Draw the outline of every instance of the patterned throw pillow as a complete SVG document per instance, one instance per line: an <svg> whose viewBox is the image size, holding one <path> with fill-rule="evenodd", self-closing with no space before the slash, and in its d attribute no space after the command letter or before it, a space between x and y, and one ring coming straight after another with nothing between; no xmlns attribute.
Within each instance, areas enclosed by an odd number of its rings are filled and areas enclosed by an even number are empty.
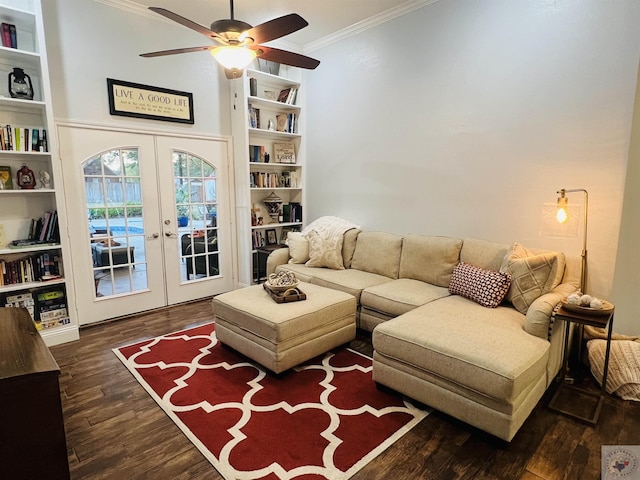
<svg viewBox="0 0 640 480"><path fill-rule="evenodd" d="M331 269L342 270L344 269L342 254L343 235L328 238L313 230L307 234L309 241L309 259L304 265L311 267L326 267Z"/></svg>
<svg viewBox="0 0 640 480"><path fill-rule="evenodd" d="M460 295L488 308L496 308L501 303L508 291L511 283L511 277L509 274L487 270L468 264L461 262L454 269L449 286L449 293Z"/></svg>
<svg viewBox="0 0 640 480"><path fill-rule="evenodd" d="M563 253L549 252L535 255L516 241L511 247L504 259L500 271L512 275L512 284L508 293L507 298L519 312L526 315L529 307L537 298L550 291L560 284L565 267L565 258Z"/></svg>

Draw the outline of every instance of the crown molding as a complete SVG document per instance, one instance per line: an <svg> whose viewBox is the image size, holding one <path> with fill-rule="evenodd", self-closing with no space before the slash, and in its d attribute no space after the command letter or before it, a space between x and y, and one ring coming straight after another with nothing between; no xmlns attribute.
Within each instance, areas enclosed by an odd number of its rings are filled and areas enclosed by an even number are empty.
<svg viewBox="0 0 640 480"><path fill-rule="evenodd" d="M97 3L100 3L110 7L118 8L127 12L164 22L168 24L175 24L175 22L153 12L143 5L131 0L93 0Z"/></svg>
<svg viewBox="0 0 640 480"><path fill-rule="evenodd" d="M403 15L437 2L440 0L409 0L406 2L397 6L354 24L330 35L309 43L302 46L295 44L284 39L278 39L267 44L277 48L281 48L300 53L309 53L365 31ZM160 21L169 24L175 25L175 23L168 19L151 11L147 7L132 0L94 0L95 2Z"/></svg>
<svg viewBox="0 0 640 480"><path fill-rule="evenodd" d="M309 53L365 31L403 15L437 2L440 0L409 0L409 1L354 24L330 35L304 45L303 50L304 53Z"/></svg>

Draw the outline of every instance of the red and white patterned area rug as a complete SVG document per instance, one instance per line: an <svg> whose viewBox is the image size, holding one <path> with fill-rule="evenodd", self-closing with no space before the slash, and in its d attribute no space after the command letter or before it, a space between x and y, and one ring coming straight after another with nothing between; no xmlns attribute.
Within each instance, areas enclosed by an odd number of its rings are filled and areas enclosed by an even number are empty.
<svg viewBox="0 0 640 480"><path fill-rule="evenodd" d="M372 359L345 348L337 349L306 363L279 377L266 373L264 369L241 355L219 344L214 333L214 323L205 325L115 349L116 355L167 414L221 474L225 479L348 479L428 415L427 411L420 410L398 396L378 390L372 380Z"/></svg>

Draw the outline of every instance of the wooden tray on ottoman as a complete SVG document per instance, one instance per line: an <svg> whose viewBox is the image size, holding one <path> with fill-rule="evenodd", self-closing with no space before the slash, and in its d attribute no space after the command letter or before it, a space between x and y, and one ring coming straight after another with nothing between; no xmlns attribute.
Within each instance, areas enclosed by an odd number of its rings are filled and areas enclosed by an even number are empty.
<svg viewBox="0 0 640 480"><path fill-rule="evenodd" d="M297 288L293 288L288 290L284 292L276 292L272 290L263 282L263 287L275 302L280 303L286 303L300 301L304 300L307 298L305 293L304 293Z"/></svg>

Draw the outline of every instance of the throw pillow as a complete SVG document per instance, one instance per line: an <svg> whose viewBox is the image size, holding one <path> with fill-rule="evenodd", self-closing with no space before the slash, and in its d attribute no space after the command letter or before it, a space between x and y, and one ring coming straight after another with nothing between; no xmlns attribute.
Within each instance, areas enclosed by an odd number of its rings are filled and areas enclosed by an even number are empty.
<svg viewBox="0 0 640 480"><path fill-rule="evenodd" d="M559 285L564 271L565 259L563 254L555 252L548 252L535 255L517 242L511 246L504 259L500 271L512 275L512 285L506 297L520 313L526 314L530 305L539 297Z"/></svg>
<svg viewBox="0 0 640 480"><path fill-rule="evenodd" d="M500 305L507 293L511 284L511 277L509 274L487 270L462 262L457 265L454 269L449 286L449 292L452 294L460 295L488 308L495 308Z"/></svg>
<svg viewBox="0 0 640 480"><path fill-rule="evenodd" d="M299 232L288 232L287 237L287 244L289 248L289 254L290 258L288 263L295 264L305 264L309 259L309 244L308 239Z"/></svg>
<svg viewBox="0 0 640 480"><path fill-rule="evenodd" d="M332 269L340 270L344 269L342 254L343 235L327 238L315 231L312 231L307 234L309 241L309 259L305 265L311 267L326 267Z"/></svg>

